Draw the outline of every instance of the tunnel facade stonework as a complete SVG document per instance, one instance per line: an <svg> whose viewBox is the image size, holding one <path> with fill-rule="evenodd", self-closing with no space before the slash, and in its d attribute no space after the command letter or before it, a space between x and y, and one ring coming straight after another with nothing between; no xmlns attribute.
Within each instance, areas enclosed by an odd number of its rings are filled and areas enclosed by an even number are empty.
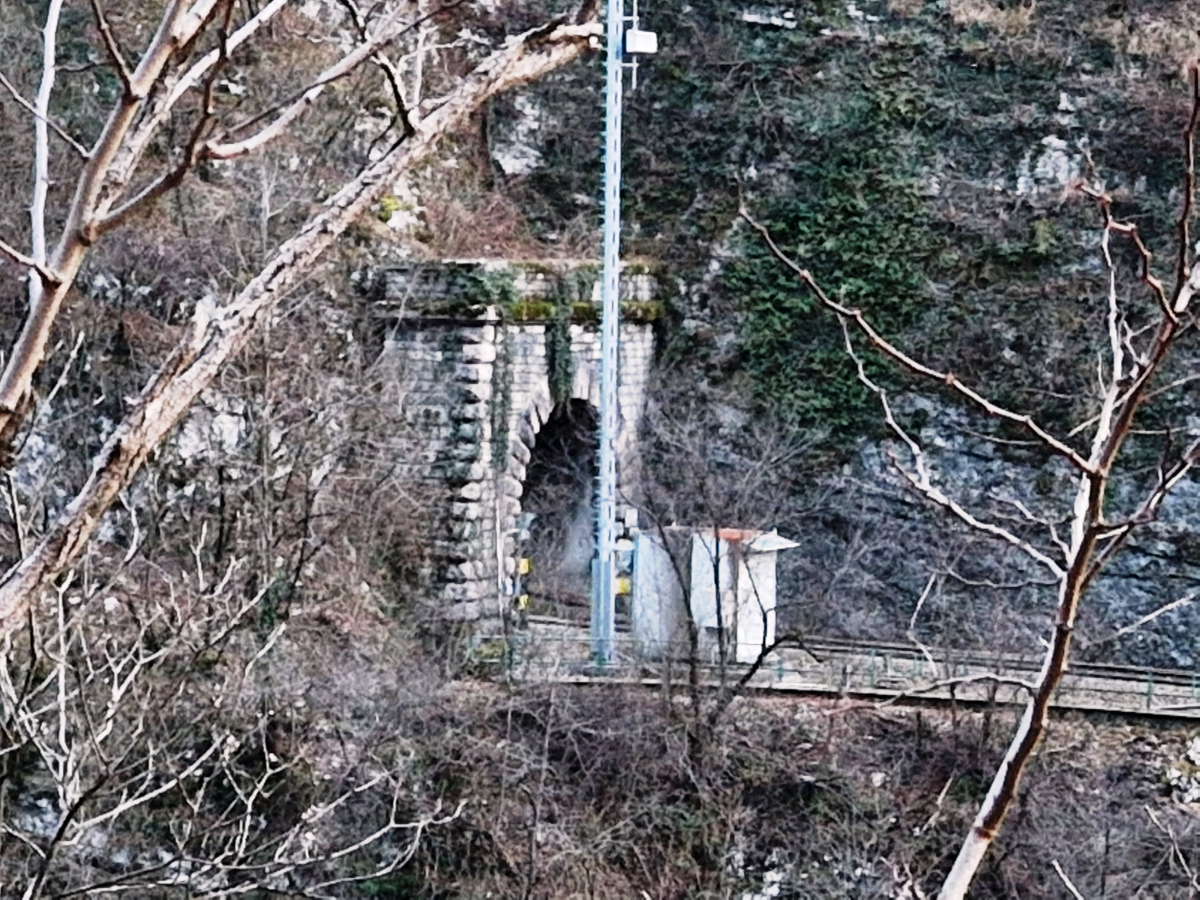
<svg viewBox="0 0 1200 900"><path fill-rule="evenodd" d="M393 436L401 481L422 486L429 553L422 580L430 587L439 617L453 621L500 620L512 603L512 580L516 566L516 534L526 473L538 433L557 405L574 399L600 406L599 286L593 266L475 261L403 266L382 272L375 305L387 334L379 364L403 413L404 433ZM638 428L643 413L654 354L654 322L661 315L652 275L627 268L622 277L616 449L620 492L635 492Z"/></svg>

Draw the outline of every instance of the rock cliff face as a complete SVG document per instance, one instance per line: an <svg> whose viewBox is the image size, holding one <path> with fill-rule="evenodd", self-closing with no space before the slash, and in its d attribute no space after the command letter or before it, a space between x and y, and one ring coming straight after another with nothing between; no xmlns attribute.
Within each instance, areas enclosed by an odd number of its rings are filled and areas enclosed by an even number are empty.
<svg viewBox="0 0 1200 900"><path fill-rule="evenodd" d="M1188 109L1186 67L1200 52L1186 3L1015 3L968 0L779 4L670 1L642 7L643 26L659 32L661 53L644 64L626 113L625 247L654 260L678 287L664 331L662 413L678 421L706 405L708 458L715 472L755 458L763 428L803 445L803 483L786 503L758 503L777 524L809 547L791 557L797 623L862 636L903 637L911 626L926 639L1007 641L1026 645L1041 632L1053 593L1018 558L956 531L906 494L879 442L879 411L843 355L840 330L766 254L736 217L739 197L826 289L858 308L903 347L1067 436L1095 414L1096 354L1103 348L1106 277L1099 250L1101 215L1075 188L1082 179L1114 196L1114 215L1134 221L1171 276L1182 170L1180 134ZM1061 524L1075 485L1021 435L956 410L950 400L898 377L876 359L867 370L901 396L906 420L929 446L944 489L1053 548L1049 527L1028 522L1026 513ZM577 70L492 110L498 149L529 162L505 186L549 245L594 219L599 160L599 81L595 70ZM1188 601L1119 639L1113 633L1192 590L1197 486L1185 481L1155 527L1147 528L1092 593L1081 626L1085 653L1165 665L1193 665L1195 613ZM1152 476L1160 454L1192 433L1190 363L1185 350L1142 419L1123 466L1112 515L1129 508ZM1153 299L1138 287L1132 248L1119 247L1119 294L1132 333L1153 313Z"/></svg>
<svg viewBox="0 0 1200 900"><path fill-rule="evenodd" d="M1056 601L1054 583L1022 554L972 535L946 515L933 511L917 498L896 470L891 455L903 460L904 447L864 439L841 471L816 478L816 505L793 523L804 549L783 560L793 605L790 619L804 629L865 639L908 640L1037 652ZM1197 609L1192 601L1200 575L1196 562L1194 528L1200 517L1200 486L1193 480L1182 482L1166 503L1158 522L1143 527L1089 592L1079 627L1077 649L1082 658L1191 669L1196 662ZM921 435L937 485L969 509L1019 533L1054 554L1049 525L1031 524L1031 516L1059 526L1058 537L1064 537L1064 519L1074 487L1073 473L1054 462L1039 465L1013 458L969 427L967 417L939 405ZM1132 477L1115 491L1113 508L1130 509L1141 498L1146 483ZM1135 628L1127 628L1167 606L1166 610Z"/></svg>

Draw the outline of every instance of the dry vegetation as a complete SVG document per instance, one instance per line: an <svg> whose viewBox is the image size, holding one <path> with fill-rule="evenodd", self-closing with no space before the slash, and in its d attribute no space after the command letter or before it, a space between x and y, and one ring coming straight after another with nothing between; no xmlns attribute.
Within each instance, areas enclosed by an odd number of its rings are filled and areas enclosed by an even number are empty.
<svg viewBox="0 0 1200 900"><path fill-rule="evenodd" d="M351 281L382 254L384 227L361 227L286 301L108 516L96 542L10 639L0 663L0 893L53 898L122 890L130 897L258 895L371 897L730 898L787 880L777 897L926 897L972 813L1011 724L1003 712L882 710L848 703L740 700L697 742L698 715L679 697L632 692L501 688L459 667L416 587L428 541L422 491L398 477L392 442L405 427L394 391L372 368L381 338ZM11 486L0 548L11 563L45 527L86 476L92 452L173 343L201 293L229 294L389 132L354 128L388 93L370 69L343 85L338 105L307 120L305 143L288 138L244 166L213 165L92 253L57 328L22 463ZM1025 796L972 897L1062 897L1055 860L1088 898L1175 898L1200 892L1200 835L1194 809L1174 802L1161 784L1163 767L1184 757L1185 735L1140 724L1056 721L1030 772ZM647 456L672 477L644 485L646 503L661 521L722 519L742 525L779 525L797 484L781 489L780 467L799 483L807 447L767 427L723 423L712 412L723 398L697 392L687 378L678 398L652 412ZM460 166L421 174L424 227L405 251L435 255L583 256L595 248L586 207L549 242L528 221L529 195L495 175L479 133L463 138ZM222 108L267 109L279 84L305 82L326 60L309 19L283 18L254 62L228 74L251 98L221 95ZM865 587L860 561L891 540L822 495L792 520L842 516L847 538L838 558L809 555L800 578L828 600ZM23 239L30 129L7 99L0 120L0 205L8 239ZM1135 32L1093 25L1125 53L1194 54L1193 29L1164 13ZM64 114L84 134L99 128L105 82L91 61L63 74ZM1028 32L1035 6L953 0L951 17L1016 38ZM29 6L0 0L2 58L34 59L37 37ZM471 58L463 46L448 48L426 72L431 92L448 89ZM0 280L0 321L11 331L23 316L23 285ZM130 6L112 13L119 39L132 43L152 8ZM742 443L739 455L714 458L712 438L724 429ZM57 155L52 199L64 200L72 161ZM956 593L929 601L954 631ZM36 88L34 70L5 70L24 94ZM504 9L475 23L490 34L504 24ZM878 634L879 620L863 610L862 632ZM941 548L948 570L966 550ZM996 630L1000 613L975 591ZM916 13L922 4L893 0L894 10ZM83 15L74 37L94 37ZM439 22L449 43L459 21Z"/></svg>
<svg viewBox="0 0 1200 900"><path fill-rule="evenodd" d="M449 896L560 897L738 897L782 883L779 897L916 898L932 895L931 873L943 869L1012 725L1008 714L994 711L888 709L842 701L744 699L735 703L703 760L690 758L678 702L651 692L545 689L507 693L488 686L449 684L429 732L445 739L426 746L425 771L452 797L473 798L458 822L432 833L416 859L428 889ZM1200 834L1190 810L1173 803L1160 783L1162 768L1183 756L1185 734L1126 723L1071 719L1056 722L1030 775L1032 801L1015 812L1018 822L979 877L972 898L1063 897L1054 862L1091 898L1172 898L1186 895L1200 854Z"/></svg>
<svg viewBox="0 0 1200 900"><path fill-rule="evenodd" d="M1036 13L1036 1L1009 3L1002 5L983 0L950 0L949 10L955 24L960 26L981 25L994 29L997 33L1008 36L1024 34L1029 28Z"/></svg>

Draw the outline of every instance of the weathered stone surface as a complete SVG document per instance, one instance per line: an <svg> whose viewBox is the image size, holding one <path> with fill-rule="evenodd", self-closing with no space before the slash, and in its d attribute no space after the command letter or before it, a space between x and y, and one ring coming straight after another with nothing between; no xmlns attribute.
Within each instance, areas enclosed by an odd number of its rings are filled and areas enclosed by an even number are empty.
<svg viewBox="0 0 1200 900"><path fill-rule="evenodd" d="M493 365L480 363L464 363L456 366L456 379L465 383L490 383L493 376Z"/></svg>
<svg viewBox="0 0 1200 900"><path fill-rule="evenodd" d="M482 463L476 462L459 462L448 466L446 472L446 480L453 485L461 485L470 482L481 482L489 473L489 467Z"/></svg>
<svg viewBox="0 0 1200 900"><path fill-rule="evenodd" d="M445 581L451 584L461 583L474 580L475 574L473 563L466 561L445 567L443 574Z"/></svg>
<svg viewBox="0 0 1200 900"><path fill-rule="evenodd" d="M452 435L453 439L458 442L477 443L482 439L482 429L479 423L474 421L468 422L461 422L454 429Z"/></svg>
<svg viewBox="0 0 1200 900"><path fill-rule="evenodd" d="M457 330L458 336L463 344L484 343L491 343L495 341L496 334L496 330L495 326L490 324L477 327L462 327Z"/></svg>
<svg viewBox="0 0 1200 900"><path fill-rule="evenodd" d="M457 543L463 545L467 545L474 541L479 534L479 527L478 523L469 521L454 521L450 531L452 539Z"/></svg>
<svg viewBox="0 0 1200 900"><path fill-rule="evenodd" d="M452 515L456 518L468 521L478 521L484 517L484 509L482 504L473 502L457 502L452 504L451 509Z"/></svg>
<svg viewBox="0 0 1200 900"><path fill-rule="evenodd" d="M537 430L531 421L531 417L525 415L520 418L517 424L516 435L525 446L528 454L528 447L533 445L536 439Z"/></svg>
<svg viewBox="0 0 1200 900"><path fill-rule="evenodd" d="M432 541L430 546L431 552L445 564L449 565L467 561L470 557L468 555L469 545L462 540L454 539ZM466 525L475 523L462 523Z"/></svg>
<svg viewBox="0 0 1200 900"><path fill-rule="evenodd" d="M469 403L464 405L458 406L450 412L450 418L455 422L482 420L488 416L488 409L486 404L480 403Z"/></svg>
<svg viewBox="0 0 1200 900"><path fill-rule="evenodd" d="M456 462L474 462L482 458L481 447L480 443L468 442L462 442L454 445L448 452L448 458ZM478 475L473 474L470 476L471 480L476 480L481 477L484 477L485 473L481 470Z"/></svg>
<svg viewBox="0 0 1200 900"><path fill-rule="evenodd" d="M465 501L477 501L481 499L483 495L483 486L478 482L472 482L463 485L458 492L458 498Z"/></svg>
<svg viewBox="0 0 1200 900"><path fill-rule="evenodd" d="M476 401L482 403L486 403L492 399L493 393L493 389L491 383L481 383L477 384L464 384L461 388L463 394L469 403Z"/></svg>
<svg viewBox="0 0 1200 900"><path fill-rule="evenodd" d="M512 576L515 547L510 533L520 512L523 484L540 428L553 414L546 323L500 323L497 310L456 325L436 317L423 324L420 311L447 299L450 281L434 272L387 279L386 292L429 290L428 296L407 295L405 327L385 345L405 408L405 416L415 432L398 451L407 470L446 486L430 513L444 539L436 541L433 551L444 576L439 595L447 602L446 619L469 622L494 613L483 609L478 601L492 597L496 588L496 515L504 538L502 574ZM630 469L653 353L653 331L648 325L622 324L618 399L620 428L616 441L620 470ZM600 345L597 327L575 323L570 326L572 358L571 397L598 404ZM538 299L554 296L555 273L530 270L519 275L516 285L519 296ZM639 293L649 289L636 280L630 283ZM484 262L485 273L503 268ZM497 457L493 440L505 449Z"/></svg>
<svg viewBox="0 0 1200 900"><path fill-rule="evenodd" d="M444 619L451 622L466 622L478 620L482 613L482 604L477 600L453 603L445 608L442 614ZM453 587L461 587L457 585Z"/></svg>
<svg viewBox="0 0 1200 900"><path fill-rule="evenodd" d="M484 600L494 596L495 589L494 582L480 581L470 581L446 586L444 596L449 600L473 600L477 601Z"/></svg>
<svg viewBox="0 0 1200 900"><path fill-rule="evenodd" d="M462 358L464 363L492 363L496 360L497 352L495 344L490 343L468 344L463 345L462 350Z"/></svg>
<svg viewBox="0 0 1200 900"><path fill-rule="evenodd" d="M510 442L510 450L515 462L509 465L518 479L524 480L524 468L529 462L531 458L531 451L522 437ZM517 474L515 467L516 463L520 463L521 469L520 474Z"/></svg>

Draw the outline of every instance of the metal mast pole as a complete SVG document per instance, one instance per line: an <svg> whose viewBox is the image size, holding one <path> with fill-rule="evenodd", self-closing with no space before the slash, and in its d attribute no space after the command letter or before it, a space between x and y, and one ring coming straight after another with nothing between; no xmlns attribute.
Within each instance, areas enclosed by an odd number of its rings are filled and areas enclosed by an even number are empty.
<svg viewBox="0 0 1200 900"><path fill-rule="evenodd" d="M606 135L604 201L599 469L597 496L597 558L593 570L592 649L595 660L602 665L612 660L615 625L616 462L614 442L617 426L617 378L619 338L620 216L624 0L607 0Z"/></svg>

